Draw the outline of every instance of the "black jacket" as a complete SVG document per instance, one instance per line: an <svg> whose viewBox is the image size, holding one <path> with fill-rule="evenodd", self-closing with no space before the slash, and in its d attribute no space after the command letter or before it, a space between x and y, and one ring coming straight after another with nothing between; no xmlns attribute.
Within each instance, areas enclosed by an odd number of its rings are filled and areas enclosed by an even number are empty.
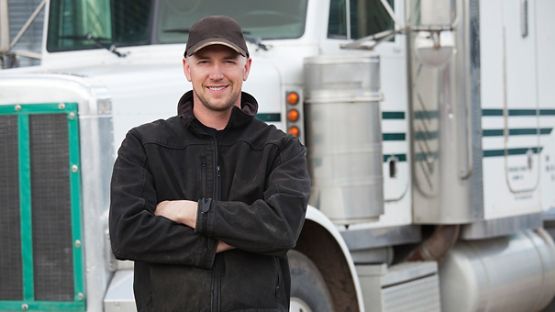
<svg viewBox="0 0 555 312"><path fill-rule="evenodd" d="M234 107L227 127L221 131L205 127L192 114L192 91L181 97L178 108L179 116L146 124L129 131L119 150L112 177L109 225L112 249L117 259L135 260L134 285L135 299L139 311L288 311L290 291L290 276L286 252L294 247L303 225L310 185L306 164L306 150L297 140L254 118L258 107L255 99L246 93L242 94L241 109ZM153 214L158 202L178 199L199 200L196 230ZM237 248L217 255L215 250L218 239Z"/></svg>

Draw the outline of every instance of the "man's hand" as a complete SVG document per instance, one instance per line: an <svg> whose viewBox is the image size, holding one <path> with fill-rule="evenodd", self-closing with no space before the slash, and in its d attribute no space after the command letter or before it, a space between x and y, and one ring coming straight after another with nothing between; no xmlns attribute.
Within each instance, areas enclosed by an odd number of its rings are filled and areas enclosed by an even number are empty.
<svg viewBox="0 0 555 312"><path fill-rule="evenodd" d="M222 241L218 241L218 243L216 249L216 253L220 253L229 250L236 248Z"/></svg>
<svg viewBox="0 0 555 312"><path fill-rule="evenodd" d="M174 200L172 201L163 201L159 203L156 207L154 214L157 216L162 216L175 222L183 224L190 227L194 229L196 227L197 215L197 211L198 203L194 201L186 200Z"/></svg>
<svg viewBox="0 0 555 312"><path fill-rule="evenodd" d="M154 214L157 216L161 216L171 220L177 223L181 223L194 229L196 225L198 204L197 202L186 200L174 200L172 201L163 201L159 203L156 207ZM219 253L230 250L236 248L222 241L218 241L216 249L216 253Z"/></svg>

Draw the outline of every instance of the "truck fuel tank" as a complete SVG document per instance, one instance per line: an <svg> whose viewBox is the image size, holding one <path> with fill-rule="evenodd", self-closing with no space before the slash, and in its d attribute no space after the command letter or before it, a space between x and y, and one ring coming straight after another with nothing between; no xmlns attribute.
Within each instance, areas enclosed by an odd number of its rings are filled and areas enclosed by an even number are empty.
<svg viewBox="0 0 555 312"><path fill-rule="evenodd" d="M320 208L333 222L345 224L368 221L379 217L383 212L382 136L381 127L381 118L379 104L382 98L380 91L379 60L378 56L339 56L323 55L304 59L307 127L307 144L309 148L309 165L313 180L313 192L311 196L311 204Z"/></svg>
<svg viewBox="0 0 555 312"><path fill-rule="evenodd" d="M494 239L467 241L460 241L448 254L440 267L440 278L442 305L443 311L539 311L549 303L555 294L555 247L552 239L546 231L540 228L534 231L525 231L511 237L505 237Z"/></svg>

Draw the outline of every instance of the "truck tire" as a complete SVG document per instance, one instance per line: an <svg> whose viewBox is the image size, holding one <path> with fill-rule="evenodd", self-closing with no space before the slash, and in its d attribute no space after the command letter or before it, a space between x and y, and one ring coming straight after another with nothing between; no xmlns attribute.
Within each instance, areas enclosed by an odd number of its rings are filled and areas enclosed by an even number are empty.
<svg viewBox="0 0 555 312"><path fill-rule="evenodd" d="M318 269L310 259L298 251L290 250L288 254L291 276L291 305L290 312L333 312L333 303L330 293L324 280Z"/></svg>

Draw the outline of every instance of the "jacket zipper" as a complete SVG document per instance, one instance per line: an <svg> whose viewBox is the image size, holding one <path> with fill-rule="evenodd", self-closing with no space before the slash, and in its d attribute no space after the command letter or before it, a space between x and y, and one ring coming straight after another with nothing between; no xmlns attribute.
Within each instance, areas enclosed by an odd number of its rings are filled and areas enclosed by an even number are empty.
<svg viewBox="0 0 555 312"><path fill-rule="evenodd" d="M211 310L213 312L215 311L218 312L221 310L220 303L220 295L222 267L222 263L224 255L222 253L219 257L219 261L215 262L213 278ZM218 200L221 198L220 181L220 176L221 176L219 163L218 146L218 142L216 134L212 135L214 147L214 179L213 200Z"/></svg>
<svg viewBox="0 0 555 312"><path fill-rule="evenodd" d="M207 170L207 166L206 157L202 157L201 160L201 197L205 197L207 194Z"/></svg>
<svg viewBox="0 0 555 312"><path fill-rule="evenodd" d="M213 199L216 200L220 200L221 198L220 183L220 171L218 149L218 141L216 135L213 136L214 146L214 166L215 172L214 177L215 175L214 184L214 190Z"/></svg>

